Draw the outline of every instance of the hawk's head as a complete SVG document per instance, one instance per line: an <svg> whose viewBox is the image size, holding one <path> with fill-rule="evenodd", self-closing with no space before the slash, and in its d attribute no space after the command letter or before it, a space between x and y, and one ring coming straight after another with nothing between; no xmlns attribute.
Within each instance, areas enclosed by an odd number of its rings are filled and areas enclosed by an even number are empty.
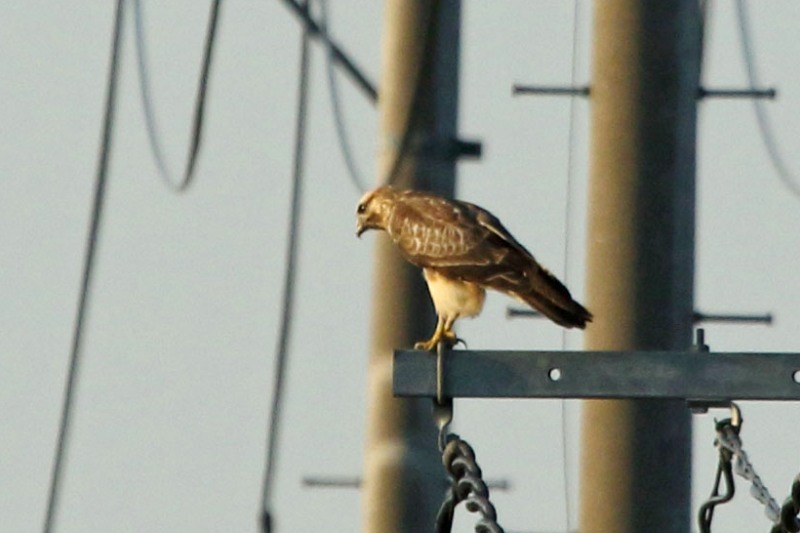
<svg viewBox="0 0 800 533"><path fill-rule="evenodd" d="M357 222L356 235L360 237L362 233L370 229L385 229L387 220L391 212L396 194L395 190L390 186L384 186L368 192L361 198L357 208Z"/></svg>

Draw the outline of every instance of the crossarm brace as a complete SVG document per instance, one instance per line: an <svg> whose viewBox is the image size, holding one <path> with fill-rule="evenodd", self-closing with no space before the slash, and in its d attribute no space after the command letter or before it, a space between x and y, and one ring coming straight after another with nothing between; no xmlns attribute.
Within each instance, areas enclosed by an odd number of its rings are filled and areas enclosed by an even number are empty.
<svg viewBox="0 0 800 533"><path fill-rule="evenodd" d="M444 396L471 398L631 398L680 399L712 402L734 400L800 400L800 353L716 353L657 351L616 352L610 351L475 351L459 350L445 353ZM394 379L393 388L395 396L436 397L436 356L430 353L419 351L396 351L394 355Z"/></svg>

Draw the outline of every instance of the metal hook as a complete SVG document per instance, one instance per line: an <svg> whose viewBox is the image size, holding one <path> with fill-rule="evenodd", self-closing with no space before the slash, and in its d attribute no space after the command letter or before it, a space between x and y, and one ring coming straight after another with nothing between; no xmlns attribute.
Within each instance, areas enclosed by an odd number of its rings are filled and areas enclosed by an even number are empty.
<svg viewBox="0 0 800 533"><path fill-rule="evenodd" d="M732 427L738 432L739 429L743 421L740 408L736 402L731 401L730 403L731 417L730 422Z"/></svg>
<svg viewBox="0 0 800 533"><path fill-rule="evenodd" d="M444 364L445 352L447 347L444 342L440 342L437 346L436 358L436 397L433 403L433 417L438 429L438 449L442 453L446 445L448 428L453 418L453 402L451 398L445 398L444 393Z"/></svg>
<svg viewBox="0 0 800 533"><path fill-rule="evenodd" d="M443 452L447 443L447 437L449 429L449 426L453 418L453 406L452 399L446 399L443 403L433 402L433 415L434 421L438 429L438 436L437 440L439 452Z"/></svg>
<svg viewBox="0 0 800 533"><path fill-rule="evenodd" d="M443 403L444 389L444 359L446 344L440 341L437 345L436 358L436 401L439 405Z"/></svg>

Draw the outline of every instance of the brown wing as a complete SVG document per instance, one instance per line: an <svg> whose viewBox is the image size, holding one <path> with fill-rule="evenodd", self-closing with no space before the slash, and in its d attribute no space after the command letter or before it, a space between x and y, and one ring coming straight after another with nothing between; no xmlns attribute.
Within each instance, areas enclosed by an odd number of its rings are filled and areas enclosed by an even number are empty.
<svg viewBox="0 0 800 533"><path fill-rule="evenodd" d="M393 215L387 227L388 232L403 254L409 261L422 267L435 267L481 265L487 265L494 262L486 253L489 249L483 250L483 244L490 232L476 221L474 206L454 200L450 200L418 191L405 191L396 198Z"/></svg>
<svg viewBox="0 0 800 533"><path fill-rule="evenodd" d="M540 266L531 253L513 237L497 218L487 211L473 204L455 200L450 200L418 191L406 191L397 197L394 214L387 230L406 258L418 266L435 269L447 277L469 281L506 293L525 302L564 327L584 327L586 322L591 320L591 314L572 298L566 287L546 269Z"/></svg>

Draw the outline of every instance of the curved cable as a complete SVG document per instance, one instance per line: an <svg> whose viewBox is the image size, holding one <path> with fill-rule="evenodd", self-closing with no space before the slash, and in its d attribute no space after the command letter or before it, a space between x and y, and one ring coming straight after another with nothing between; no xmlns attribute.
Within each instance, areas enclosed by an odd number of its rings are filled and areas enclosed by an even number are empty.
<svg viewBox="0 0 800 533"><path fill-rule="evenodd" d="M216 37L221 1L217 0L212 1L207 29L202 63L195 104L191 134L191 140L185 169L180 180L174 178L167 165L159 134L150 88L142 7L141 0L133 0L134 16L134 28L138 71L140 84L140 92L148 139L152 153L162 179L169 189L179 193L188 189L194 179L196 165L201 145L209 76Z"/></svg>
<svg viewBox="0 0 800 533"><path fill-rule="evenodd" d="M433 3L426 28L425 40L421 52L422 56L404 128L398 146L394 160L387 174L379 180L379 185L391 185L395 183L410 146L422 102L422 90L425 78L432 66L433 55L431 49L435 40L434 30L438 11L438 3ZM328 49L326 55L329 89L340 147L346 163L351 180L358 189L362 191L367 190L361 175L358 171L349 143L340 108L340 100L331 64L337 52L331 40L328 31L328 18L327 7L324 0L321 1L322 20L318 28L319 33L323 36ZM301 7L294 5L295 10L302 13L307 13L307 7ZM289 4L296 4L291 0Z"/></svg>
<svg viewBox="0 0 800 533"><path fill-rule="evenodd" d="M790 172L781 153L767 113L762 101L755 97L753 101L754 109L760 133L771 163L775 171L784 185L795 197L800 198L800 180ZM752 43L748 14L743 0L737 0L736 6L743 60L745 64L748 81L751 90L758 86L758 80Z"/></svg>
<svg viewBox="0 0 800 533"><path fill-rule="evenodd" d="M363 176L356 164L345 126L334 66L334 50L329 32L330 22L328 7L328 0L320 0L320 30L325 46L325 62L331 106L337 135L338 144L346 166L350 180L357 190L362 193L367 190Z"/></svg>
<svg viewBox="0 0 800 533"><path fill-rule="evenodd" d="M93 269L99 237L111 148L114 116L116 105L116 95L119 76L119 55L124 14L124 0L117 0L113 32L101 145L99 155L89 232L86 246L80 292L73 332L69 365L64 394L54 462L52 467L45 521L43 528L44 533L50 533L53 527L60 494L61 480L66 461L73 404L78 382L83 333L90 296Z"/></svg>
<svg viewBox="0 0 800 533"><path fill-rule="evenodd" d="M263 533L270 533L272 529L272 497L277 457L284 384L288 355L288 348L292 322L297 255L303 179L303 163L305 150L306 116L308 93L309 51L310 33L305 27L302 32L299 67L298 97L294 151L293 178L288 237L286 266L283 293L283 308L276 351L272 401L267 444L266 459L261 498L261 529Z"/></svg>

